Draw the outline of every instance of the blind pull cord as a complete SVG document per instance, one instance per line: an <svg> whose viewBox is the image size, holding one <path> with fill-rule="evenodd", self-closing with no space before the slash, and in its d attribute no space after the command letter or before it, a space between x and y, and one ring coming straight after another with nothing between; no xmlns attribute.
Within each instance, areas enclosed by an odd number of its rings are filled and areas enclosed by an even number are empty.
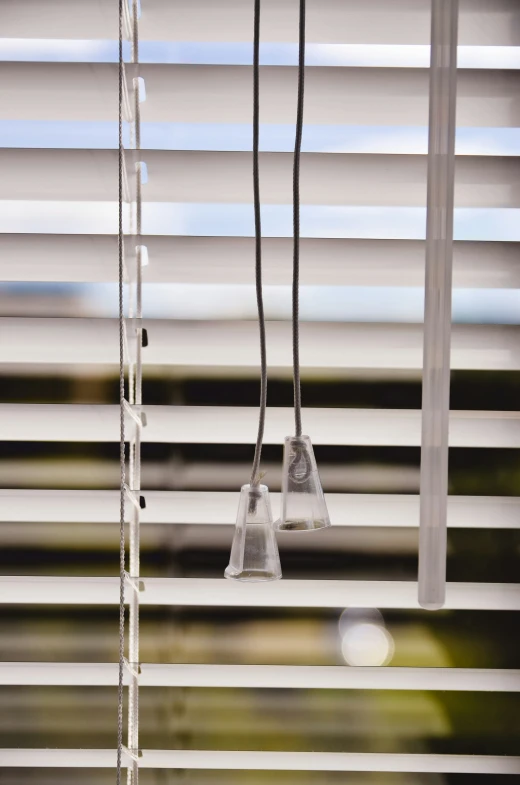
<svg viewBox="0 0 520 785"><path fill-rule="evenodd" d="M259 172L259 74L260 42L260 0L255 0L254 10L253 63L253 175L255 238L255 277L260 343L261 378L260 383L260 404L257 439L251 474L250 484L242 486L235 530L229 564L224 573L226 578L243 582L276 580L282 577L279 555L275 536L268 487L261 484L260 463L265 424L267 384L266 336L262 284L261 229L261 214Z"/></svg>
<svg viewBox="0 0 520 785"><path fill-rule="evenodd" d="M293 167L293 269L292 292L292 340L295 435L286 437L284 444L284 457L283 462L281 516L274 524L276 529L288 531L309 531L329 527L330 522L311 442L309 437L302 434L300 365L299 346L300 205L300 164L303 124L305 76L305 42L306 8L305 0L299 0L299 36L297 109Z"/></svg>
<svg viewBox="0 0 520 785"><path fill-rule="evenodd" d="M252 488L256 488L259 484L261 479L259 471L265 425L267 386L267 369L266 334L262 282L262 250L261 217L259 171L259 57L260 35L260 0L255 0L254 13L253 79L253 182L254 204L255 242L255 279L260 345L260 362L261 366L260 389L260 404L257 439L256 443L250 483Z"/></svg>

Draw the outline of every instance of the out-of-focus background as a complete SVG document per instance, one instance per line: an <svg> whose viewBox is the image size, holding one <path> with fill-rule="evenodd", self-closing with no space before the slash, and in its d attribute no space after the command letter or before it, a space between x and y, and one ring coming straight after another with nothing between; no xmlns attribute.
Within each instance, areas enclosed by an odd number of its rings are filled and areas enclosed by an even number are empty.
<svg viewBox="0 0 520 785"><path fill-rule="evenodd" d="M117 124L113 118L85 121L78 109L53 111L58 98L30 85L27 68L40 64L47 75L87 67L92 81L113 77L117 53L113 30L88 39L65 21L54 36L48 24L41 36L0 38L0 231L0 404L117 405ZM143 305L150 346L144 350L144 405L229 407L229 443L143 443L143 490L237 493L249 477L255 435L233 431L233 410L259 405L258 354L253 269L249 105L241 106L244 122L158 119L143 106L142 145L149 175L143 217L149 260L143 271ZM420 409L422 335L426 122L377 123L360 121L304 126L302 171L302 391L304 408ZM142 748L518 755L520 731L517 693L479 691L162 688L140 690ZM499 45L460 45L462 103L482 86L483 104L506 84L502 105L485 120L458 123L451 405L453 410L516 412L519 398L518 160L520 132L514 116L520 64L517 23ZM159 663L518 668L517 613L512 611L246 608L142 606L141 661ZM418 528L407 519L380 526L359 518L358 495L377 495L392 508L384 494L416 495L419 490L419 447L383 445L376 435L357 446L314 444L325 493L351 495L342 524L314 535L278 535L284 579L416 580ZM448 530L448 581L516 584L520 552L519 523L482 526L479 497L519 497L520 461L518 449L459 447L450 449L449 493L474 498L476 524ZM289 341L291 240L290 171L293 126L283 115L279 123L264 122L261 129L266 315L268 320L269 408L292 406ZM0 747L114 748L116 741L117 689L106 687L0 686ZM118 656L118 611L115 606L5 605L0 608L0 661L114 663ZM97 523L1 519L0 575L113 576L119 575L117 499L113 518ZM117 443L0 437L0 487L6 489L116 490L120 482ZM145 577L223 578L235 524L153 523L143 511L140 572ZM495 785L496 775L142 770L142 785L243 783L293 785ZM309 31L308 64L313 70L390 72L424 73L429 58L422 25L418 44L349 46L315 44ZM170 65L172 84L189 66L249 67L250 43L214 42L143 40L140 59L152 70ZM114 775L106 770L0 769L1 785L110 784ZM280 491L282 445L265 444L262 464L271 493ZM294 43L265 44L262 63L290 68L296 62ZM34 3L6 2L9 23L16 32L16 15L34 12ZM496 15L515 20L513 4L501 0ZM467 20L482 4L460 3ZM427 79L419 90L426 118ZM12 410L0 408L6 430ZM413 3L399 3L414 18Z"/></svg>
<svg viewBox="0 0 520 785"><path fill-rule="evenodd" d="M142 688L140 711L143 748L248 749L515 754L518 749L518 695L482 692L205 689ZM513 668L519 666L515 613L482 611L362 611L304 609L143 607L141 613L141 649L144 662L175 663L276 664ZM115 741L116 690L111 688L5 687L0 688L1 746L110 748ZM416 580L417 529L357 526L355 514L348 524L313 535L278 535L284 578L327 579ZM117 607L21 606L2 607L0 645L2 661L113 662L118 658ZM114 504L114 520L93 524L6 522L1 524L0 572L9 575L117 576L118 572L118 523ZM119 479L117 444L4 442L1 449L1 485L8 488L116 489ZM247 480L253 449L242 445L144 444L143 449L143 488L151 490L214 490L234 492ZM141 529L142 547L141 573L146 577L221 577L228 560L233 526L143 524ZM419 488L419 448L315 447L326 493L415 494ZM85 404L117 403L118 382L114 371L84 367L77 373L66 368L38 369L23 365L3 371L3 401ZM449 581L517 582L520 541L518 530L450 529L448 540L448 577ZM256 406L259 383L251 375L164 370L145 373L144 401L156 404ZM420 407L421 389L419 377L304 374L303 395L305 406ZM520 464L516 451L457 449L450 453L450 494L517 496L520 486ZM512 410L517 407L519 379L517 373L453 373L452 407ZM275 773L277 783L376 783L470 782L457 775ZM248 772L141 772L143 782L268 782L268 774ZM1 783L67 782L70 772L19 770L0 770ZM264 447L264 468L271 492L280 490L281 446ZM269 405L291 406L291 379L277 373L269 386ZM25 313L40 312L49 300L34 286L19 299ZM108 772L73 772L77 782L111 782ZM69 307L69 295L52 293L52 310ZM18 298L8 297L11 309Z"/></svg>

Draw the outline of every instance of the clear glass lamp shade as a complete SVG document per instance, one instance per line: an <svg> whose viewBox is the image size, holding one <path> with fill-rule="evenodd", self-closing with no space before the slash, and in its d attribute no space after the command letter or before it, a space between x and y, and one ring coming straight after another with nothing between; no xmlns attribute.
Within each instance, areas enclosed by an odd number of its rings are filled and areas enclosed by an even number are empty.
<svg viewBox="0 0 520 785"><path fill-rule="evenodd" d="M273 521L268 489L266 485L260 485L253 488L249 484L243 486L241 490L235 532L232 545L229 564L224 573L226 578L239 581L252 582L279 580L282 576L278 549L273 527Z"/></svg>
<svg viewBox="0 0 520 785"><path fill-rule="evenodd" d="M274 528L283 531L311 531L328 527L331 525L311 442L308 436L295 437L290 436L285 438L282 483L281 514L280 519L275 522Z"/></svg>

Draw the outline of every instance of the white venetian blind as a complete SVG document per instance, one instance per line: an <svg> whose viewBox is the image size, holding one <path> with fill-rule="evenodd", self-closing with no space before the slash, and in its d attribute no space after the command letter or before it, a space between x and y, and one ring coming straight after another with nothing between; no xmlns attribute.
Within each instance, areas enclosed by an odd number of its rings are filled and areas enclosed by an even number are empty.
<svg viewBox="0 0 520 785"><path fill-rule="evenodd" d="M419 448L421 409L305 405L305 381L418 379L421 370L427 149L430 3L424 0L308 0L305 123L301 171L302 360L304 425L318 448ZM115 378L119 356L117 314L117 3L112 0L2 0L0 24L0 277L4 283L0 324L2 375L32 379L31 403L6 393L0 406L2 440L11 445L50 443L115 445L119 438L119 409L115 403L42 403L38 391L42 378L68 377L81 386L92 374ZM254 261L251 154L253 0L140 0L138 64L126 50L127 118L135 125L134 79L140 78L140 149L128 128L125 143L129 172L137 161L142 182L143 312L149 345L143 348L145 447L167 445L252 446L256 436L257 406L146 401L146 379L256 379L259 361L252 285ZM518 313L520 9L516 0L460 0L457 111L452 369L459 372L512 373L520 370ZM327 772L397 772L403 785L422 782L421 774L520 774L520 758L507 754L469 754L463 745L442 753L362 746L260 746L258 750L211 745L210 731L199 749L181 740L158 750L146 733L148 688L279 690L345 690L345 700L366 690L380 698L383 691L519 692L520 669L488 667L361 666L287 663L157 662L141 660L140 770L293 771L295 784L311 771L328 783ZM290 310L292 148L296 108L297 0L262 0L261 186L269 377L287 382L291 365ZM139 602L142 608L228 612L378 609L418 619L417 583L388 569L389 578L330 577L325 569L274 583L237 586L218 577L141 576ZM91 525L118 524L117 475L101 461L75 474L73 466L47 464L45 482L29 458L23 465L3 460L0 522L7 543L16 524L30 525L38 543L43 527ZM239 485L247 481L248 463L207 459L196 478L172 460L179 490L163 490L153 460L143 462L141 523L144 540L148 527L178 529L189 540L234 522ZM349 492L350 468L324 463L322 475L336 540L328 548L349 549L350 531L397 533L419 527L417 474L401 492ZM95 609L119 604L116 550L108 574L9 574L0 578L0 600L4 608L75 605ZM0 684L6 687L112 688L118 683L116 662L36 660L28 661L0 662ZM476 408L469 402L450 413L450 448L498 453L520 449L520 413ZM113 702L101 710L114 724L114 748L16 745L0 750L0 766L10 769L114 769L116 715ZM448 527L496 532L520 528L520 502L514 497L478 494L449 497ZM520 588L517 583L473 579L470 564L464 580L447 583L446 612L511 614L520 610ZM268 407L265 445L280 445L292 428L292 410L285 404ZM53 469L75 477L66 489ZM116 614L104 633L117 639ZM328 722L340 726L343 716L324 714Z"/></svg>

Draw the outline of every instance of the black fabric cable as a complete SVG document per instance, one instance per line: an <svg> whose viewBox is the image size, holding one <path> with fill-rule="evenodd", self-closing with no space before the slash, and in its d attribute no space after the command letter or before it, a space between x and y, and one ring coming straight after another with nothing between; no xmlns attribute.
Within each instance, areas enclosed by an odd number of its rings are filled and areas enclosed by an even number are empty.
<svg viewBox="0 0 520 785"><path fill-rule="evenodd" d="M301 403L300 364L299 353L299 262L300 228L300 163L303 123L304 97L305 45L305 27L306 7L305 0L300 0L299 7L299 42L297 111L293 167L293 270L292 293L292 335L295 432L296 437L302 436Z"/></svg>
<svg viewBox="0 0 520 785"><path fill-rule="evenodd" d="M251 475L251 488L257 487L261 479L259 472L265 424L267 388L267 368L265 320L263 299L262 280L261 216L260 197L259 168L259 60L260 38L260 0L255 0L254 9L253 81L253 180L254 202L255 242L255 276L260 346L261 374L258 432Z"/></svg>

